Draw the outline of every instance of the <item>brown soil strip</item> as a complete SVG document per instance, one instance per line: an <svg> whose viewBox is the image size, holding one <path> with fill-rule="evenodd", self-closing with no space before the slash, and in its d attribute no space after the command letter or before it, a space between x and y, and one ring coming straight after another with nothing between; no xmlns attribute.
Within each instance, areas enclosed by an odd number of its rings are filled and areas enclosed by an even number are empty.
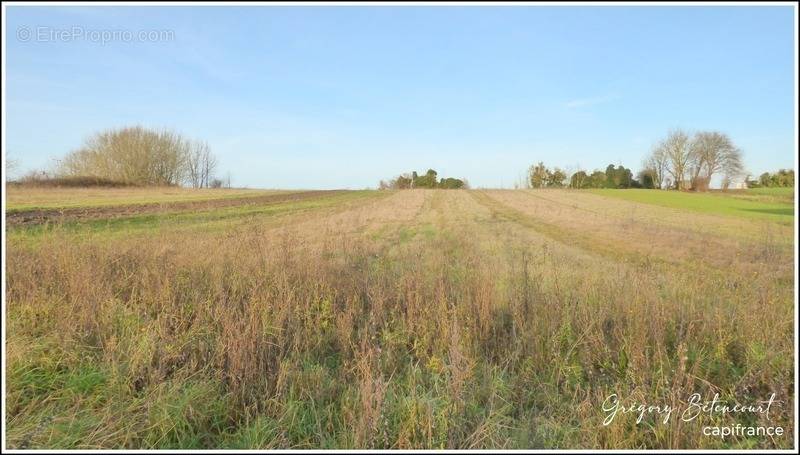
<svg viewBox="0 0 800 455"><path fill-rule="evenodd" d="M196 201L185 201L121 205L97 207L83 207L59 209L37 209L11 212L6 214L6 226L36 225L50 222L76 221L113 218L121 218L146 214L187 211L191 210L195 211L208 210L246 205L265 205L299 201L314 198L328 196L341 193L346 190L318 190L310 191L239 197L222 199L212 199Z"/></svg>

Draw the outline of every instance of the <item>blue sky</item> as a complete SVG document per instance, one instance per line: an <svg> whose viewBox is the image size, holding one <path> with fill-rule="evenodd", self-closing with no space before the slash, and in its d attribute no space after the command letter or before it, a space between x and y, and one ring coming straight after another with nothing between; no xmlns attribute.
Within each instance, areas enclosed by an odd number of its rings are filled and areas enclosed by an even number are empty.
<svg viewBox="0 0 800 455"><path fill-rule="evenodd" d="M23 169L44 168L98 130L135 124L171 128L193 138L206 140L219 158L221 173L231 172L233 185L270 188L363 188L405 171L435 168L441 175L467 178L473 186L510 187L532 162L588 171L618 162L637 170L652 145L672 128L713 129L727 133L744 150L747 168L754 173L794 166L794 10L790 7L371 7L148 7L8 7L6 19L6 151ZM96 38L50 39L45 34L59 29L88 34L104 31L169 31L172 40L98 42ZM34 38L20 39L23 28Z"/></svg>

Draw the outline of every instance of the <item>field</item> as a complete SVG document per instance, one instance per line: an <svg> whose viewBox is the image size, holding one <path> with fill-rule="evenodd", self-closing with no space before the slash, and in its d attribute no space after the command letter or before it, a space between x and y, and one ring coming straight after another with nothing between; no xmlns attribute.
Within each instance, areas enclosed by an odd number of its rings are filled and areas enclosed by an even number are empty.
<svg viewBox="0 0 800 455"><path fill-rule="evenodd" d="M113 188L95 187L73 188L43 187L21 187L9 185L6 201L8 212L26 211L36 209L49 209L82 208L122 205L130 205L160 203L172 203L182 201L214 200L277 193L279 191L236 189L196 189L167 187L163 188Z"/></svg>
<svg viewBox="0 0 800 455"><path fill-rule="evenodd" d="M9 188L6 236L6 439L10 448L792 448L794 441L794 193L768 190L706 194L626 190L443 190L290 192L154 190L69 190ZM684 406L692 393L746 405L776 397L768 415L704 413L691 421L654 414L620 414L607 426L603 403L614 393L627 404ZM705 437L703 426L782 426L783 437Z"/></svg>
<svg viewBox="0 0 800 455"><path fill-rule="evenodd" d="M792 188L761 188L743 191L717 192L701 194L683 192L667 191L654 192L649 190L641 190L633 189L629 191L603 190L593 190L597 194L637 202L653 204L665 207L691 210L704 213L756 218L792 224L794 212Z"/></svg>

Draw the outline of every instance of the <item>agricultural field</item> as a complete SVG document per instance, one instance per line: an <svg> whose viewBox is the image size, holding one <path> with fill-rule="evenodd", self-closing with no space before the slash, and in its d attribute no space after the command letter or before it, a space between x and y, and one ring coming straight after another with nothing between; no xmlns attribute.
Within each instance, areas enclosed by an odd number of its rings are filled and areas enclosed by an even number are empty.
<svg viewBox="0 0 800 455"><path fill-rule="evenodd" d="M597 194L636 202L659 205L664 207L691 210L702 213L757 218L787 224L793 224L794 208L794 195L793 188L757 188L745 190L733 190L725 192L718 191L707 193L696 193L669 191L654 192L649 190L633 189L627 191L605 190L592 190Z"/></svg>
<svg viewBox="0 0 800 455"><path fill-rule="evenodd" d="M794 193L766 191L695 194L648 190L407 190L401 191L105 190L9 188L6 201L6 439L10 448L298 448L616 448L792 448L794 441ZM668 405L680 410L693 393L748 405L775 397L769 414L701 414L691 421L655 414L620 413L607 426L604 405L614 393L627 405ZM782 426L783 437L704 436L703 426Z"/></svg>
<svg viewBox="0 0 800 455"><path fill-rule="evenodd" d="M203 201L225 199L279 193L283 191L269 190L226 189L188 188L175 187L153 188L130 187L126 188L91 187L41 187L10 184L7 188L6 197L6 212L30 211L34 209L58 209L150 204L160 204L191 201Z"/></svg>

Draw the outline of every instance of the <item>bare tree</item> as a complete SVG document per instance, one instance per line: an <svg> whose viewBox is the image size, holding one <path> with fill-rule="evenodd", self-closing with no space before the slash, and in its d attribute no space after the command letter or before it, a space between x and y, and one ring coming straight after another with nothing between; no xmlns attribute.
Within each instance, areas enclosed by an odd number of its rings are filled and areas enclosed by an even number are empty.
<svg viewBox="0 0 800 455"><path fill-rule="evenodd" d="M685 189L687 172L691 167L693 157L690 148L690 140L688 134L679 129L670 132L662 144L668 162L667 171L672 177L675 189Z"/></svg>
<svg viewBox="0 0 800 455"><path fill-rule="evenodd" d="M724 178L728 180L729 182L742 176L746 173L741 149L734 147L727 151L722 162L721 169Z"/></svg>
<svg viewBox="0 0 800 455"><path fill-rule="evenodd" d="M723 171L727 177L732 178L737 176L741 173L743 168L741 151L737 149L727 135L717 132L698 132L694 137L690 146L692 158L692 186L704 185L708 187L713 175Z"/></svg>
<svg viewBox="0 0 800 455"><path fill-rule="evenodd" d="M188 184L195 188L209 187L212 177L217 165L217 161L206 142L195 141L190 144L187 154L186 175L186 180Z"/></svg>
<svg viewBox="0 0 800 455"><path fill-rule="evenodd" d="M18 171L19 165L17 160L7 156L5 163L5 173L6 179L9 179Z"/></svg>
<svg viewBox="0 0 800 455"><path fill-rule="evenodd" d="M722 180L721 184L721 188L723 191L727 191L731 185L732 179L729 175L725 175Z"/></svg>
<svg viewBox="0 0 800 455"><path fill-rule="evenodd" d="M171 131L163 130L155 134L143 134L144 148L146 155L146 178L151 184L166 185L179 185L184 178L186 158L188 149L188 142L178 134Z"/></svg>
<svg viewBox="0 0 800 455"><path fill-rule="evenodd" d="M211 154L211 149L209 148L207 143L203 143L200 147L200 177L206 188L208 188L212 176L217 168L217 158Z"/></svg>
<svg viewBox="0 0 800 455"><path fill-rule="evenodd" d="M644 160L643 167L652 171L653 173L654 187L658 189L662 189L664 185L669 162L666 150L665 141L662 141L654 146L649 156Z"/></svg>
<svg viewBox="0 0 800 455"><path fill-rule="evenodd" d="M201 148L199 147L200 143L194 142L187 154L186 163L186 169L185 176L187 184L194 188L200 188L202 184L201 172L202 160Z"/></svg>

